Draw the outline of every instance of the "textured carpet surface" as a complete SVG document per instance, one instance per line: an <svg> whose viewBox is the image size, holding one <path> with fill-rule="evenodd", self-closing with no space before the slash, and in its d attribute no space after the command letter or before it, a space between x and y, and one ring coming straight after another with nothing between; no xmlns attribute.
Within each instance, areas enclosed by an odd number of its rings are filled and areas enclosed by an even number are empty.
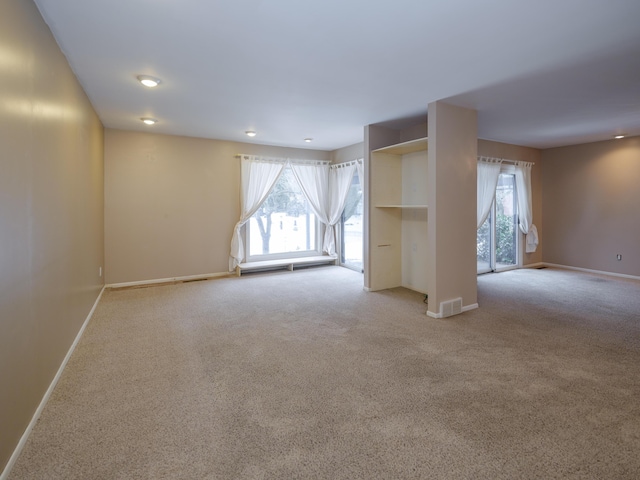
<svg viewBox="0 0 640 480"><path fill-rule="evenodd" d="M640 479L640 282L554 269L514 271L478 277L479 309L446 319L427 318L422 295L403 289L364 293L361 275L338 266L287 272L265 273L174 285L106 292L9 478L15 479L344 479L555 478Z"/></svg>

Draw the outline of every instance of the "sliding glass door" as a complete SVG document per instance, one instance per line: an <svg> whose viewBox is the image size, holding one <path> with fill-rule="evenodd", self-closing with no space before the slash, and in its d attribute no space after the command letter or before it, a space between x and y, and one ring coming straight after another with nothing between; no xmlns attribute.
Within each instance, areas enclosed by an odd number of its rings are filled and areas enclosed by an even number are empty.
<svg viewBox="0 0 640 480"><path fill-rule="evenodd" d="M477 273L485 273L493 271L500 271L515 268L518 264L518 230L517 201L515 175L510 173L500 173L498 181L495 199L492 205L490 213L486 221L477 232Z"/></svg>
<svg viewBox="0 0 640 480"><path fill-rule="evenodd" d="M341 227L340 231L341 245L341 265L362 272L363 270L363 196L359 178L357 173L355 173L349 190L344 210L341 219Z"/></svg>

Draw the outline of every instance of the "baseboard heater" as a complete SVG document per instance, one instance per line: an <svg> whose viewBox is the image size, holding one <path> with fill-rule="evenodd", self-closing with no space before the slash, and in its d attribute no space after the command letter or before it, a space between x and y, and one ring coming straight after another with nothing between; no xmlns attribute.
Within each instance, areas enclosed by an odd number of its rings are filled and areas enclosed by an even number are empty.
<svg viewBox="0 0 640 480"><path fill-rule="evenodd" d="M290 271L293 271L295 267L305 267L317 265L336 264L337 260L337 256L322 255L324 256L315 256L290 259L282 259L240 263L236 268L236 275L240 277L243 272L272 270L277 269L286 269Z"/></svg>

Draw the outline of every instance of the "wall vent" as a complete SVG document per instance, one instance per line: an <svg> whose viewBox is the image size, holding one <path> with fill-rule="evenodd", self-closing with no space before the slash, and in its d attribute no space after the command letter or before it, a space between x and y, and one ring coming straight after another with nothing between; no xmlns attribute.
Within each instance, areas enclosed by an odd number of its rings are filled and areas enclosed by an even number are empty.
<svg viewBox="0 0 640 480"><path fill-rule="evenodd" d="M440 303L440 314L441 318L449 317L455 315L462 313L462 298L459 297L455 299L443 302Z"/></svg>

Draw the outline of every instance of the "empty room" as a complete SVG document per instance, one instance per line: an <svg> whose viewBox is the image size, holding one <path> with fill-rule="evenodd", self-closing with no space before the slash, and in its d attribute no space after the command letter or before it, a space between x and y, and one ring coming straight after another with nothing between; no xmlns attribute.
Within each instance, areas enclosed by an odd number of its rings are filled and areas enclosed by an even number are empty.
<svg viewBox="0 0 640 480"><path fill-rule="evenodd" d="M290 0L183 1L3 0L0 11L0 479L181 479L640 478L640 126L640 3L634 0L494 1L303 2Z"/></svg>

